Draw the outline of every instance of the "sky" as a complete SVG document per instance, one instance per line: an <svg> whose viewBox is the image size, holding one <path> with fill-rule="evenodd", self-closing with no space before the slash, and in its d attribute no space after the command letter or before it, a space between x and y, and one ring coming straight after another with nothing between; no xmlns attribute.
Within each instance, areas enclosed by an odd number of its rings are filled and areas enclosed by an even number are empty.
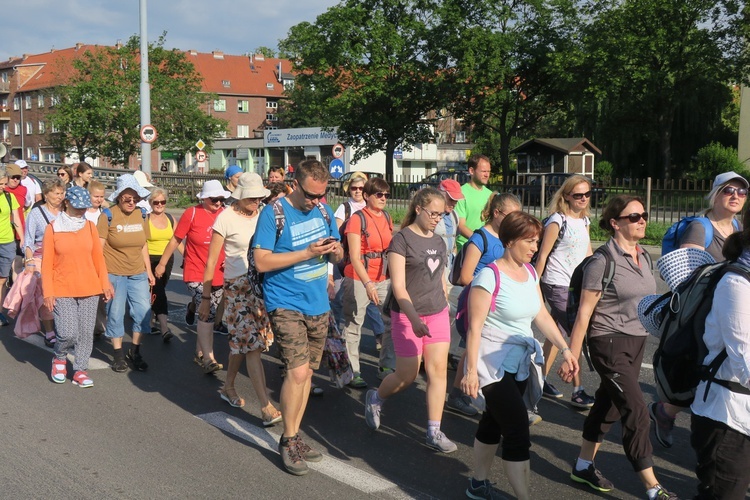
<svg viewBox="0 0 750 500"><path fill-rule="evenodd" d="M165 47L186 50L193 49L201 52L222 51L226 54L242 55L260 46L276 48L279 40L285 38L290 27L302 21L314 22L316 17L338 2L334 0L274 0L263 2L255 0L147 0L148 41L156 41L163 31L167 31ZM22 0L15 2L4 0L0 4L13 3L12 7L6 4L5 20L0 48L0 61L25 54L36 54L74 46L78 42L86 44L114 45L118 39L124 43L133 35L139 33L139 0Z"/></svg>

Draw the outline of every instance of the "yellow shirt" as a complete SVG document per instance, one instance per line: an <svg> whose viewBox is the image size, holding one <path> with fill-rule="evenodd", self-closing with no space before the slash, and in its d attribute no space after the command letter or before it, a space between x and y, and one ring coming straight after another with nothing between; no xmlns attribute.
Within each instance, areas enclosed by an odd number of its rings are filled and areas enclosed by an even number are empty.
<svg viewBox="0 0 750 500"><path fill-rule="evenodd" d="M174 234L174 229L171 221L168 217L168 226L164 229L157 229L152 223L149 216L150 237L147 241L149 255L162 256L168 243Z"/></svg>

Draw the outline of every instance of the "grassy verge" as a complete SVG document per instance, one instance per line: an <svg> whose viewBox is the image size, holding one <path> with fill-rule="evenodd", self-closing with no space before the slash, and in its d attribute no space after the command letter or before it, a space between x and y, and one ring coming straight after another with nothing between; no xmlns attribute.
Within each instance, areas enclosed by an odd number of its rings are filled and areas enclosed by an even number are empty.
<svg viewBox="0 0 750 500"><path fill-rule="evenodd" d="M661 246L662 240L665 233L672 224L660 222L649 222L646 229L646 237L640 241L640 244L649 245ZM592 241L605 241L609 239L609 234L600 228L598 224L598 219L592 219L590 229L590 237Z"/></svg>

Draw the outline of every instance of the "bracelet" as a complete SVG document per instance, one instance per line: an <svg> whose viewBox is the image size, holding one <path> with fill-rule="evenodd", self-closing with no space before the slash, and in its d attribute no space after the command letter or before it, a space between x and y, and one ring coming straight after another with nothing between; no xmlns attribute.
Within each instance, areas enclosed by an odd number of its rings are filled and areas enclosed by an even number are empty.
<svg viewBox="0 0 750 500"><path fill-rule="evenodd" d="M363 285L366 287L370 285L370 284L374 284L373 283L372 281L369 281Z"/></svg>
<svg viewBox="0 0 750 500"><path fill-rule="evenodd" d="M25 267L36 267L36 265L32 263L26 263Z"/></svg>
<svg viewBox="0 0 750 500"><path fill-rule="evenodd" d="M566 351L570 351L572 350L568 347L564 347L566 348L560 349L560 354L564 353Z"/></svg>
<svg viewBox="0 0 750 500"><path fill-rule="evenodd" d="M26 258L24 259L24 263L34 262L32 261L36 260L32 257L30 258Z"/></svg>

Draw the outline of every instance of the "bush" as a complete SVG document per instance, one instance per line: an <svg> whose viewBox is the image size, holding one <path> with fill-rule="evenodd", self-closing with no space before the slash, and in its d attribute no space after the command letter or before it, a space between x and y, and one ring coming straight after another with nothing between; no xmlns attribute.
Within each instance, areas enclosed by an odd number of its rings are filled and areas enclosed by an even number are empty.
<svg viewBox="0 0 750 500"><path fill-rule="evenodd" d="M613 163L606 161L601 161L596 163L594 169L595 175L595 179L600 182L607 184L611 181L612 176L614 169Z"/></svg>
<svg viewBox="0 0 750 500"><path fill-rule="evenodd" d="M646 230L646 236L639 243L643 245L648 245L661 246L663 237L667 230L671 225L670 223L658 222L652 222L654 221L648 223ZM590 237L591 241L606 241L609 239L610 235L599 227L599 218L591 218Z"/></svg>
<svg viewBox="0 0 750 500"><path fill-rule="evenodd" d="M724 172L733 171L746 177L749 175L746 167L738 158L738 150L732 147L726 147L717 142L713 142L698 150L694 159L691 163L691 176L697 179L712 179L717 175Z"/></svg>

